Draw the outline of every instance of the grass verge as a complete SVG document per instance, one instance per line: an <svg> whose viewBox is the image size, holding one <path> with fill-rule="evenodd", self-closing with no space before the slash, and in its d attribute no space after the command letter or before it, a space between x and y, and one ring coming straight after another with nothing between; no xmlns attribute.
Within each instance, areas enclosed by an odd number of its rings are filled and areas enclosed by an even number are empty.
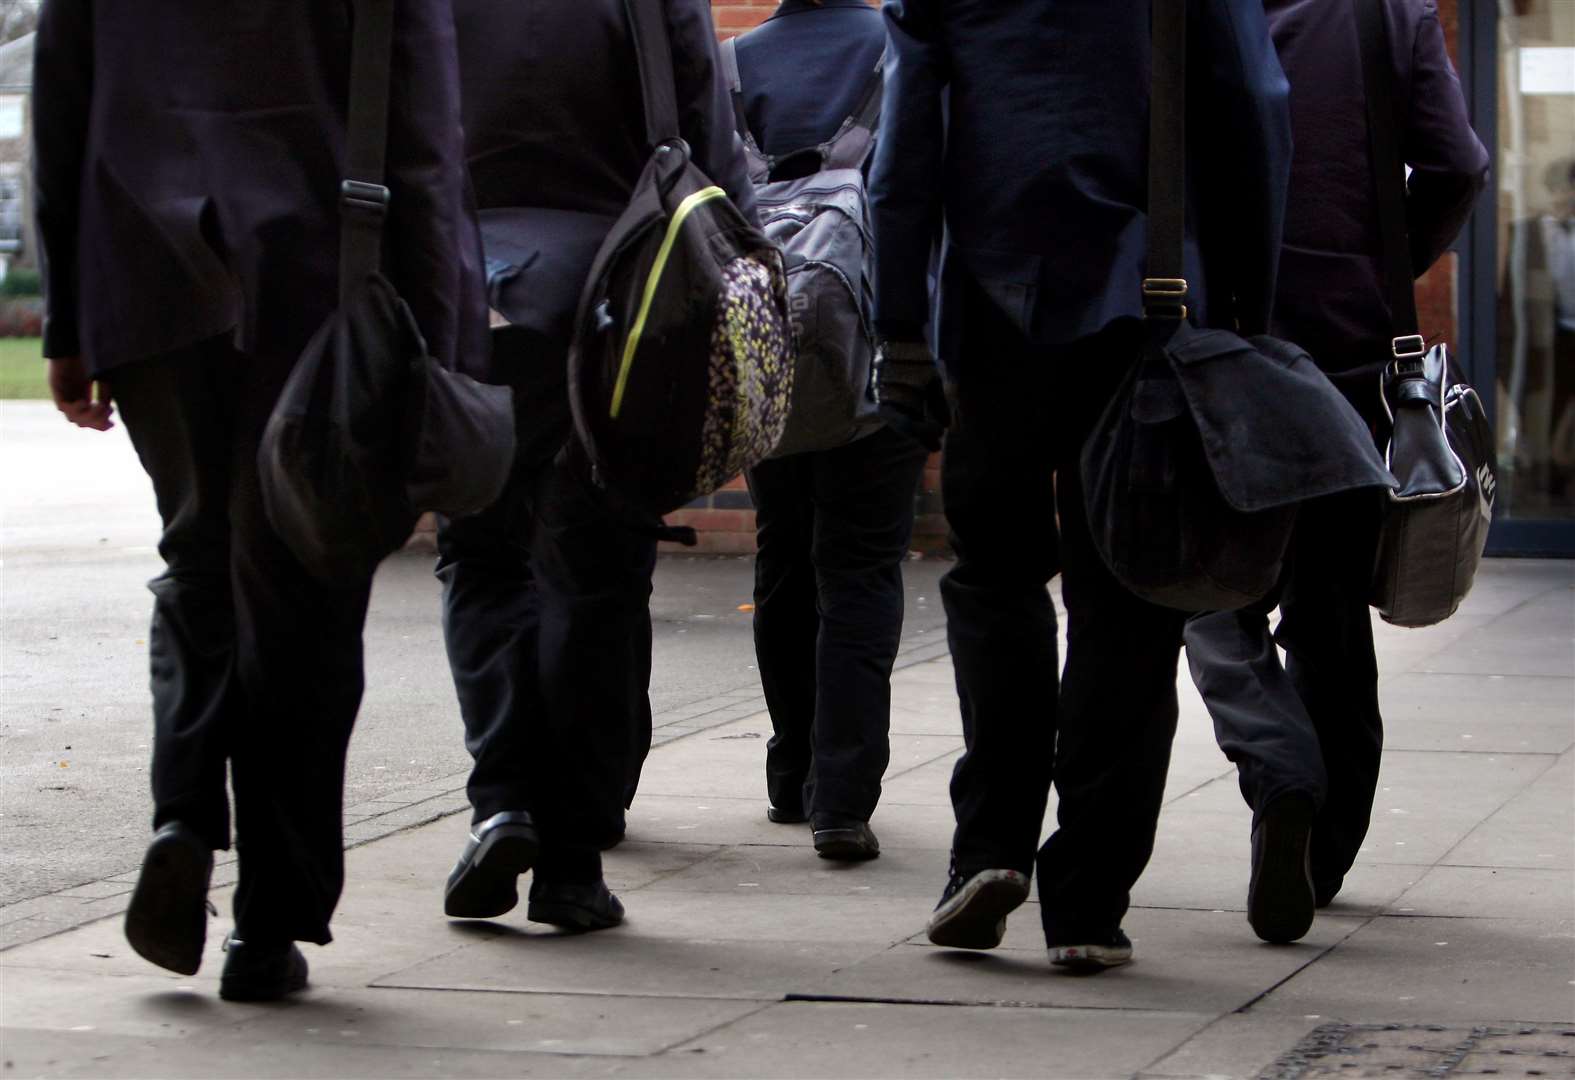
<svg viewBox="0 0 1575 1080"><path fill-rule="evenodd" d="M41 343L39 338L0 338L0 399L48 399L50 395L47 386L46 365L41 356Z"/></svg>

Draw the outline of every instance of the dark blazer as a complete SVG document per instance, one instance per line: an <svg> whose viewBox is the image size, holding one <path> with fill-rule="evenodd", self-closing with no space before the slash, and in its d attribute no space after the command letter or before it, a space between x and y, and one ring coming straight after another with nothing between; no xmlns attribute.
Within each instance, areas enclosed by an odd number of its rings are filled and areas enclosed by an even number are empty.
<svg viewBox="0 0 1575 1080"><path fill-rule="evenodd" d="M580 289L597 247L627 203L649 155L634 46L619 0L454 0L458 33L466 155L483 220L491 300L514 321L559 338L566 336ZM715 30L707 0L653 0L664 4L674 59L681 134L691 147L696 165L723 188L748 218L754 219L754 196L735 131L729 94L718 64Z"/></svg>
<svg viewBox="0 0 1575 1080"><path fill-rule="evenodd" d="M1380 267L1380 241L1355 12L1351 0L1266 0L1271 31L1291 88L1291 112L1295 140L1286 228L1274 322L1275 333L1304 346L1327 371L1381 362L1393 333ZM1401 154L1411 167L1406 203L1413 269L1419 276L1454 242L1487 178L1489 155L1471 128L1462 91L1449 59L1434 0L1381 0L1390 36L1392 68L1401 119Z"/></svg>
<svg viewBox="0 0 1575 1080"><path fill-rule="evenodd" d="M964 329L946 296L960 273L974 279L1031 340L1048 345L1086 337L1117 319L1140 315L1145 236L1150 0L888 0L884 7L891 45L886 72L886 98L871 180L877 259L876 327L887 336L913 336L927 321L926 273L932 240L943 213L949 241L941 269L939 346L945 360ZM1189 141L1192 232L1188 255L1194 309L1211 323L1266 327L1273 289L1290 151L1287 88L1269 39L1260 0L1193 0L1189 5Z"/></svg>
<svg viewBox="0 0 1575 1080"><path fill-rule="evenodd" d="M352 2L348 0L249 0L242 4L49 0L40 15L34 68L36 205L48 297L44 349L48 356L83 354L95 373L231 331L242 352L294 355L336 305L339 188L343 173ZM486 344L478 234L464 179L453 27L448 0L397 0L387 183L392 191L385 247L387 271L412 308L433 354L477 372Z"/></svg>
<svg viewBox="0 0 1575 1080"><path fill-rule="evenodd" d="M825 0L820 6L807 0L783 0L777 11L758 27L738 38L736 44L746 117L755 142L768 155L778 157L818 145L833 136L861 101L887 41L881 14L863 0Z"/></svg>

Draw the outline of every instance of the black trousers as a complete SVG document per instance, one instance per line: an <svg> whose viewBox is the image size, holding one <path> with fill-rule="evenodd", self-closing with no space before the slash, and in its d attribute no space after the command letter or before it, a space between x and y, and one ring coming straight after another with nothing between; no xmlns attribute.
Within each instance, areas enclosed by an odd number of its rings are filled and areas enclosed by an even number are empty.
<svg viewBox="0 0 1575 1080"><path fill-rule="evenodd" d="M310 578L269 527L260 500L256 462L259 437L294 359L243 356L221 341L118 368L108 378L113 396L155 492L163 527L159 548L167 569L150 583L155 599L149 642L155 729L152 774L156 826L181 820L217 849L228 848L231 833L225 767L233 787L240 876L234 903L237 936L245 940L326 942L343 881L341 813L346 750L363 688L362 632L371 580L327 588Z"/></svg>
<svg viewBox="0 0 1575 1080"><path fill-rule="evenodd" d="M617 522L597 492L573 469L556 465L552 457L570 429L562 349L517 328L493 332L499 367L516 371L523 448L506 492L496 505L479 515L439 522L437 575L443 584L443 631L474 766L467 787L476 822L508 809L531 812L546 844L562 848L601 848L617 841L651 738L649 687L652 641L649 607L656 541Z"/></svg>
<svg viewBox="0 0 1575 1080"><path fill-rule="evenodd" d="M1140 600L1116 582L1091 544L1078 469L1080 446L1136 353L1140 331L1125 323L1063 347L1032 346L977 292L965 297L967 336L953 374L958 420L946 440L942 489L957 562L941 583L967 747L950 782L957 825L952 848L956 869L966 874L993 867L1037 873L1046 942L1057 944L1106 933L1121 924L1134 885L1151 855L1177 717L1175 682L1184 615ZM1046 584L1059 571L1068 620L1068 656L1059 678L1056 617ZM1035 857L1053 775L1059 796L1058 828Z"/></svg>
<svg viewBox="0 0 1575 1080"><path fill-rule="evenodd" d="M1281 795L1296 793L1311 797L1317 806L1311 849L1312 872L1319 884L1337 886L1354 861L1367 831L1378 778L1383 736L1377 689L1378 676L1368 599L1382 499L1371 492L1357 492L1310 502L1300 509L1286 568L1278 587L1260 602L1239 611L1202 614L1187 621L1185 639L1192 676L1211 714L1220 747L1237 766L1242 793L1255 816ZM1281 619L1271 635L1268 615L1278 605ZM1287 653L1283 665L1276 644Z"/></svg>
<svg viewBox="0 0 1575 1080"><path fill-rule="evenodd" d="M757 659L774 733L766 754L767 792L772 805L868 821L876 806L889 757L890 677L900 640L904 608L902 571L914 522L914 496L927 453L913 440L885 427L843 447L764 461L746 475L757 513L754 633Z"/></svg>

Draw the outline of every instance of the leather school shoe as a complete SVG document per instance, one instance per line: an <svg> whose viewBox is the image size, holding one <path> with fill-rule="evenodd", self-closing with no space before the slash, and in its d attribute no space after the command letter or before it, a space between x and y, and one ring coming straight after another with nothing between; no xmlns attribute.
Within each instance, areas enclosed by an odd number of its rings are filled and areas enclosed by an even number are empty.
<svg viewBox="0 0 1575 1080"><path fill-rule="evenodd" d="M306 987L308 979L308 964L299 948L292 942L244 942L231 934L225 940L226 959L220 982L219 995L224 1000L242 1002L261 1002L277 1000Z"/></svg>
<svg viewBox="0 0 1575 1080"><path fill-rule="evenodd" d="M1004 938L1007 915L1028 899L1029 879L1024 873L1008 869L988 869L966 876L953 868L945 890L927 925L927 936L932 943L944 947L985 950L997 947Z"/></svg>
<svg viewBox="0 0 1575 1080"><path fill-rule="evenodd" d="M207 896L213 866L213 851L192 829L179 822L170 822L157 830L146 853L124 921L124 933L129 943L139 955L158 966L187 976L199 970L205 943L207 919L211 909Z"/></svg>
<svg viewBox="0 0 1575 1080"><path fill-rule="evenodd" d="M1343 887L1343 874L1341 877L1324 881L1314 880L1314 899L1315 907L1320 909L1328 907L1334 900Z"/></svg>
<svg viewBox="0 0 1575 1080"><path fill-rule="evenodd" d="M809 816L801 807L791 806L780 806L772 804L768 804L766 815L770 822L780 824L802 824L809 821Z"/></svg>
<svg viewBox="0 0 1575 1080"><path fill-rule="evenodd" d="M518 876L531 868L539 850L539 839L530 815L522 811L503 811L473 827L461 856L448 879L445 893L444 912L451 917L484 919L502 916L518 904Z"/></svg>
<svg viewBox="0 0 1575 1080"><path fill-rule="evenodd" d="M1310 798L1293 792L1277 798L1262 811L1251 837L1252 864L1247 903L1249 923L1259 938L1270 943L1289 943L1301 938L1310 928L1314 919L1315 897L1309 861L1314 804Z"/></svg>
<svg viewBox="0 0 1575 1080"><path fill-rule="evenodd" d="M880 851L879 842L867 822L854 818L814 815L812 836L813 845L820 858L842 861L861 861L876 858Z"/></svg>
<svg viewBox="0 0 1575 1080"><path fill-rule="evenodd" d="M625 914L623 906L600 878L591 883L560 882L544 881L538 872L530 887L527 915L529 920L556 926L570 931L587 932L609 928L621 924Z"/></svg>
<svg viewBox="0 0 1575 1080"><path fill-rule="evenodd" d="M1078 974L1096 974L1108 969L1129 963L1132 958L1132 942L1119 927L1110 933L1098 935L1080 941L1048 946L1049 957L1052 964Z"/></svg>

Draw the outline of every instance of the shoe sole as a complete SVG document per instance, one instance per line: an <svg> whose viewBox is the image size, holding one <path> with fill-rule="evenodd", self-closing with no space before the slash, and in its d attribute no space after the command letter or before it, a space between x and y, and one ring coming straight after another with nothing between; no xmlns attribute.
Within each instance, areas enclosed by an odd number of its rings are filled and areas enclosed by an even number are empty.
<svg viewBox="0 0 1575 1080"><path fill-rule="evenodd" d="M1006 917L1028 899L1029 879L1019 872L1008 870L990 870L973 876L949 902L932 914L927 929L928 939L934 944L945 947L984 950L996 948L1004 938Z"/></svg>
<svg viewBox="0 0 1575 1080"><path fill-rule="evenodd" d="M1117 947L1093 945L1050 947L1050 963L1076 974L1095 974L1130 963L1132 959L1132 949L1128 947Z"/></svg>
<svg viewBox="0 0 1575 1080"><path fill-rule="evenodd" d="M848 829L816 830L813 835L813 845L820 858L839 861L865 861L879 857L879 847L868 843L862 830Z"/></svg>
<svg viewBox="0 0 1575 1080"><path fill-rule="evenodd" d="M531 901L527 909L527 916L530 921L551 925L570 931L589 932L611 928L624 922L622 913L614 917L603 916L577 905Z"/></svg>
<svg viewBox="0 0 1575 1080"><path fill-rule="evenodd" d="M125 918L124 932L129 944L139 956L158 966L183 975L194 975L199 969L206 940L207 898L212 866L212 855L185 841L170 837L154 841L147 850Z"/></svg>
<svg viewBox="0 0 1575 1080"><path fill-rule="evenodd" d="M221 977L219 991L220 998L227 1001L256 1003L274 1001L305 989L308 984L308 969L303 958L299 968L293 967L286 979L279 982L264 982L260 980L228 978Z"/></svg>
<svg viewBox="0 0 1575 1080"><path fill-rule="evenodd" d="M466 870L450 885L445 894L444 912L450 917L481 919L498 917L513 909L519 902L518 877L532 868L539 850L539 841L534 829L519 825L503 825L492 829L482 841Z"/></svg>
<svg viewBox="0 0 1575 1080"><path fill-rule="evenodd" d="M1284 944L1298 940L1310 930L1315 916L1315 897L1309 869L1312 809L1310 804L1298 800L1279 812L1267 813L1258 827L1266 832L1262 853L1249 884L1248 917L1250 925L1259 938L1269 943Z"/></svg>

